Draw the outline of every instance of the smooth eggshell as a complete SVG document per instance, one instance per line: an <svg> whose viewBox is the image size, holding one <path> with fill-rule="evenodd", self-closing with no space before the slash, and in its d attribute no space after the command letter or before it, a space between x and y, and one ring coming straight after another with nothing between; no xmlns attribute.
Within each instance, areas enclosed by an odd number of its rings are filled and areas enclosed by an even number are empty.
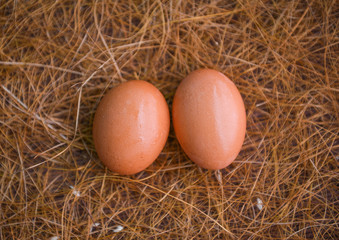
<svg viewBox="0 0 339 240"><path fill-rule="evenodd" d="M173 107L172 112L174 129L178 140L181 146L190 159L203 168L216 170L224 168L233 162L239 153L244 140L246 127L246 114L244 104L241 96L235 84L224 75L217 71L209 69L200 69L189 74L180 84L176 92L173 102Z"/></svg>
<svg viewBox="0 0 339 240"><path fill-rule="evenodd" d="M136 80L123 83L109 91L100 102L95 114L93 126L93 137L96 150L101 161L111 170L124 175L133 174L141 171L148 167L158 156L162 150L166 142L169 133L170 119L168 107L166 102L163 96L158 89L151 84L144 81Z"/></svg>

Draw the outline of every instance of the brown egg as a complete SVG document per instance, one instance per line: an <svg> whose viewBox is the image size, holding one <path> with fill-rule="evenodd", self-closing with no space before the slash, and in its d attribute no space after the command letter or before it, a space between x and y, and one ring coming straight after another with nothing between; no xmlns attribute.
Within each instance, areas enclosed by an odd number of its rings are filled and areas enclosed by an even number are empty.
<svg viewBox="0 0 339 240"><path fill-rule="evenodd" d="M244 104L241 96L235 84L224 75L217 71L209 69L201 69L190 73L180 84L176 92L173 102L173 107L172 112L174 129L178 140L181 146L190 159L200 166L207 169L221 169L232 163L240 152L244 140L246 127L246 114Z"/></svg>
<svg viewBox="0 0 339 240"><path fill-rule="evenodd" d="M127 175L136 173L141 171L148 167L158 156L162 150L166 142L169 133L170 119L168 107L165 99L158 89L151 84L144 81L136 80L123 83L109 91L101 101L96 111L93 126L93 137L96 150L101 161L111 170L118 173Z"/></svg>

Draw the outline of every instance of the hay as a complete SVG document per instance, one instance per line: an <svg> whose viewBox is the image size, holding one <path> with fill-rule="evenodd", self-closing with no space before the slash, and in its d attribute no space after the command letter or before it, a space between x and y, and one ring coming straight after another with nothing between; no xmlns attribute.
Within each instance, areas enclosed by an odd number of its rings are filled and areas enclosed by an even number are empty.
<svg viewBox="0 0 339 240"><path fill-rule="evenodd" d="M7 239L185 239L339 239L338 170L339 141L338 136L339 109L338 52L338 4L334 1L245 1L95 1L21 1L9 0L0 2L0 164L0 239ZM149 81L161 90L169 104L180 81L192 70L206 67L217 69L231 78L238 87L245 101L248 127L243 150L232 165L221 171L209 171L197 168L182 152L172 129L165 149L154 164L139 174L129 177L117 175L105 169L98 159L93 146L91 127L96 106L105 92L121 82L136 79Z"/></svg>

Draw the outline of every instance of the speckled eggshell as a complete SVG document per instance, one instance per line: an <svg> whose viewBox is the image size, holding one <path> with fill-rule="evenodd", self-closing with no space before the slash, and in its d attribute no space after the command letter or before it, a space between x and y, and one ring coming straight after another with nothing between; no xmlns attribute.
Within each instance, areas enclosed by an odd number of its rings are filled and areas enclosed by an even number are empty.
<svg viewBox="0 0 339 240"><path fill-rule="evenodd" d="M243 144L246 130L246 114L244 104L241 96L235 84L223 74L217 71L209 69L200 69L191 73L182 81L177 89L173 102L172 114L175 133L180 145L191 160L201 167L215 170L224 168L233 162L239 153Z"/></svg>
<svg viewBox="0 0 339 240"><path fill-rule="evenodd" d="M158 89L148 82L137 80L123 83L109 91L100 102L95 114L93 126L93 136L95 148L100 159L110 170L125 175L135 174L147 168L158 156L162 150L166 142L169 133L170 119L168 107L164 97Z"/></svg>

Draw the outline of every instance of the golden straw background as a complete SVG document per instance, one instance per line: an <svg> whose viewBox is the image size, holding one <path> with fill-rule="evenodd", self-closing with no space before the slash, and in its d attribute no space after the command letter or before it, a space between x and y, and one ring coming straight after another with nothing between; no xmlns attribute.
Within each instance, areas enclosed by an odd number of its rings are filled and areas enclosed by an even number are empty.
<svg viewBox="0 0 339 240"><path fill-rule="evenodd" d="M105 1L37 0L23 1L9 0L0 3L0 239L281 239L339 239L339 193L338 189L339 133L339 78L338 74L339 32L339 3L334 0L255 1L245 0L227 1L221 0L201 1L185 0ZM158 159L146 170L133 176L121 176L109 171L101 164L94 149L91 131L95 109L105 92L122 82L135 79L150 81L163 93L170 107L175 90L180 82L189 72L200 68L213 68L227 75L236 84L244 99L247 115L247 133L241 153L233 164L221 171L209 171L199 168L188 159L179 146L172 128L167 144Z"/></svg>

